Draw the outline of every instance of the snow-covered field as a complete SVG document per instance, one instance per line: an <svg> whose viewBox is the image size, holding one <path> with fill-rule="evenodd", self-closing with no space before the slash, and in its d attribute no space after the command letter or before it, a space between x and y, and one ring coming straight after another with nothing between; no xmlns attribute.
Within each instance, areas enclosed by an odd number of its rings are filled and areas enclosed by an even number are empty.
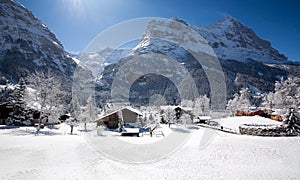
<svg viewBox="0 0 300 180"><path fill-rule="evenodd" d="M237 132L239 131L239 126L243 124L255 124L259 125L263 124L268 125L277 125L282 124L281 122L272 120L270 119L259 116L237 116L233 117L230 117L214 120L219 123L219 125L224 127L225 128L229 128Z"/></svg>
<svg viewBox="0 0 300 180"><path fill-rule="evenodd" d="M213 130L201 128L195 128L191 131L191 135L187 142L179 149L175 152L161 160L149 163L142 163L138 164L122 162L110 159L97 151L87 142L79 128L75 128L73 136L69 134L70 128L66 125L61 125L60 129L44 129L41 135L36 136L30 132L34 129L27 128L9 129L0 129L0 179L109 179L299 179L300 175L300 137L259 137L235 135ZM211 131L215 133L214 137L205 148L200 148L200 141L203 137L205 131ZM220 123L225 126L225 122L230 127L238 121L243 122L244 117L223 119ZM247 120L264 123L256 117L247 117Z"/></svg>

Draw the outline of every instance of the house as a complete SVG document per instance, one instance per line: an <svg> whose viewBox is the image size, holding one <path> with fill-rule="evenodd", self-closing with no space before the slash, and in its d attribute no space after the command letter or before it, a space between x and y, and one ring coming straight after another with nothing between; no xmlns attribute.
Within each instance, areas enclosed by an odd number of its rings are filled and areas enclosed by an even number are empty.
<svg viewBox="0 0 300 180"><path fill-rule="evenodd" d="M189 107L175 106L160 106L160 109L165 110L171 109L175 111L176 118L179 119L182 114L185 113L191 116L191 120L192 118L192 114L191 112L193 109Z"/></svg>
<svg viewBox="0 0 300 180"><path fill-rule="evenodd" d="M130 107L125 107L118 110L105 115L96 120L98 126L102 123L104 123L107 127L112 129L117 128L118 128L119 124L119 120L120 118L122 119L124 124L131 124L136 123L137 117L143 115L140 111ZM118 117L121 115L122 115L122 117Z"/></svg>

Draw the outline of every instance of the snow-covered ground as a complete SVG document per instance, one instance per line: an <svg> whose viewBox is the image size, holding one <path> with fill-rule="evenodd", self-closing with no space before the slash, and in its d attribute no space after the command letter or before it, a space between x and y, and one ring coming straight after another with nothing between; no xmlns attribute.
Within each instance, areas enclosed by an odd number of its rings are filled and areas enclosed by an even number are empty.
<svg viewBox="0 0 300 180"><path fill-rule="evenodd" d="M79 127L74 128L74 135L69 135L70 129L68 126L63 124L59 129L43 129L41 135L36 136L30 132L31 128L7 129L0 129L0 179L114 179L298 179L300 175L300 137L258 137L229 134L223 132L201 128L195 128L191 130L191 135L187 142L178 150L161 160L149 163L143 163L137 164L120 162L109 158L96 151L83 137ZM213 131L214 135L210 142L205 148L201 148L200 141L207 135L206 131ZM244 117L238 118L230 118L221 121L224 123L243 121ZM265 123L254 117L249 117L248 121L253 120L260 124ZM131 137L134 138L143 138L141 137Z"/></svg>
<svg viewBox="0 0 300 180"><path fill-rule="evenodd" d="M239 126L243 124L250 124L263 125L261 124L268 125L278 125L283 123L278 121L277 121L266 118L259 116L236 116L234 117L230 117L214 120L215 121L219 123L219 125L224 127L225 128L229 128L237 132L239 132Z"/></svg>

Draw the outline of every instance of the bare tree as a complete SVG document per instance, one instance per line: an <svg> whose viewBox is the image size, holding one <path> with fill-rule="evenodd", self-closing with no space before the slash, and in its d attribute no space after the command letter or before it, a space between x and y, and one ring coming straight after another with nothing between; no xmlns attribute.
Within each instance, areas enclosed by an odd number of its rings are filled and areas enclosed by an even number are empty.
<svg viewBox="0 0 300 180"><path fill-rule="evenodd" d="M165 111L165 118L169 125L170 128L171 124L175 124L176 120L175 110L170 107L171 108L167 108Z"/></svg>
<svg viewBox="0 0 300 180"><path fill-rule="evenodd" d="M41 118L47 116L49 122L53 122L58 120L58 117L62 114L65 109L64 102L66 94L61 88L61 81L55 74L50 71L44 72L40 71L36 71L27 77L28 84L31 89L27 94L26 99L28 103L32 107L39 110L41 113L38 130L39 130L41 123Z"/></svg>

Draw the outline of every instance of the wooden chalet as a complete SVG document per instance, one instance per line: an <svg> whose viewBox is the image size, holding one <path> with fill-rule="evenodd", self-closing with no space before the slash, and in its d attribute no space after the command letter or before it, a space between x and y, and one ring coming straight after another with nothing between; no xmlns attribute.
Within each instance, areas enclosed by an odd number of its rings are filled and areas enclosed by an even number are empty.
<svg viewBox="0 0 300 180"><path fill-rule="evenodd" d="M103 123L109 128L113 129L118 128L119 124L119 120L120 118L122 119L124 124L131 124L136 123L137 117L143 115L140 111L130 107L125 107L115 111L103 116L100 118L96 120L98 126ZM118 117L121 113L122 117Z"/></svg>

